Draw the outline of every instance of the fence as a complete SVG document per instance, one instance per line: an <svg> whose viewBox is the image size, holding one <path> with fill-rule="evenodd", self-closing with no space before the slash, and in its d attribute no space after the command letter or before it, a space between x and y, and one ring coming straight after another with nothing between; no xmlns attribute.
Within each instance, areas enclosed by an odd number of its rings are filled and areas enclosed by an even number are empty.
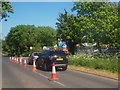
<svg viewBox="0 0 120 90"><path fill-rule="evenodd" d="M80 47L76 47L76 51L75 49L77 55L78 54L88 54L92 55L90 54L94 55L96 54L109 55L116 55L114 54L120 55L120 48L118 47L101 47L101 54L99 51L97 47L92 47L88 46L86 47L82 46Z"/></svg>

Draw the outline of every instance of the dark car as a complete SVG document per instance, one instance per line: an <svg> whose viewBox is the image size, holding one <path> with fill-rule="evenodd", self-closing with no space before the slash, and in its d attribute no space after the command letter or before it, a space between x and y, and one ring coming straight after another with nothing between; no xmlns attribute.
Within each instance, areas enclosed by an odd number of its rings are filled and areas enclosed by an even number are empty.
<svg viewBox="0 0 120 90"><path fill-rule="evenodd" d="M28 62L30 65L33 64L33 59L35 59L36 60L41 52L33 52L29 55L28 60Z"/></svg>
<svg viewBox="0 0 120 90"><path fill-rule="evenodd" d="M42 66L44 70L51 70L52 66L51 66L53 62L55 63L55 67L58 68L62 68L62 70L66 70L67 68L68 62L68 58L65 53L64 51L60 50L55 50L57 51L51 50L46 50L42 52L41 53L37 59L36 62L36 66L38 69L41 65Z"/></svg>

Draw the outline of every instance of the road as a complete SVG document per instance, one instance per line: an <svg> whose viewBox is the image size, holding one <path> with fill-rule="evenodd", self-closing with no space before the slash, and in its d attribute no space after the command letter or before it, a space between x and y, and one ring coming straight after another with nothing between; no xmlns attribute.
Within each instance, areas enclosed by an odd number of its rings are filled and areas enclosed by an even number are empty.
<svg viewBox="0 0 120 90"><path fill-rule="evenodd" d="M42 69L34 71L32 71L32 66L28 64L26 68L22 65L17 64L10 61L8 57L3 57L2 60L2 88L118 88L118 81L102 77L89 74L81 72L69 70L65 71L57 71L57 76L58 80L56 81L51 81L47 80L51 77L51 71L43 71Z"/></svg>

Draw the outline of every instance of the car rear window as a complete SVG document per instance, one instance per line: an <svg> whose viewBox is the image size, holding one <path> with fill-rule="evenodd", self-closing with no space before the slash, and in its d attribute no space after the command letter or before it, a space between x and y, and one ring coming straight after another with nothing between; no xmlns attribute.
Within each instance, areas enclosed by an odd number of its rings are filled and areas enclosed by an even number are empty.
<svg viewBox="0 0 120 90"><path fill-rule="evenodd" d="M64 56L66 55L64 51L51 51L51 55L55 55Z"/></svg>
<svg viewBox="0 0 120 90"><path fill-rule="evenodd" d="M39 56L39 53L34 53L34 56Z"/></svg>

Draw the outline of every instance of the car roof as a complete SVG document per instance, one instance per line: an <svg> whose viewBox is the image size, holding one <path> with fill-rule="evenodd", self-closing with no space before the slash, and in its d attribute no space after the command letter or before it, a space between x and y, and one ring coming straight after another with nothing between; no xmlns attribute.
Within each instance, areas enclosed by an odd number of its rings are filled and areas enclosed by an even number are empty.
<svg viewBox="0 0 120 90"><path fill-rule="evenodd" d="M40 52L31 52L34 53L42 53Z"/></svg>
<svg viewBox="0 0 120 90"><path fill-rule="evenodd" d="M42 52L33 52L30 54L40 54Z"/></svg>
<svg viewBox="0 0 120 90"><path fill-rule="evenodd" d="M44 50L47 51L64 51L62 50L56 50L50 49L52 50Z"/></svg>

